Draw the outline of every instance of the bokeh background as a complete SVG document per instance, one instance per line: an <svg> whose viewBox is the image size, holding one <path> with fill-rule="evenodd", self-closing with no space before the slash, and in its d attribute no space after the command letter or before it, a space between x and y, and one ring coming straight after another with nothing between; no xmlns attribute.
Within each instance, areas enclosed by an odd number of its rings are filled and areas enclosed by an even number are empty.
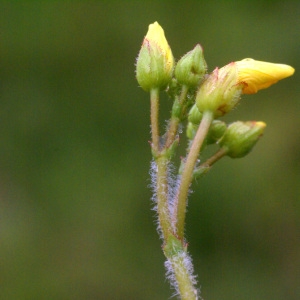
<svg viewBox="0 0 300 300"><path fill-rule="evenodd" d="M148 170L151 157L149 143L149 96L138 87L134 72L135 59L149 24L158 21L163 27L174 55L178 59L198 43L202 44L210 71L232 61L250 57L260 60L290 64L296 68L295 75L256 95L243 97L241 105L226 117L226 121L243 120L261 120L267 123L266 132L251 154L240 160L222 159L204 179L195 183L189 203L186 233L204 299L249 299L300 300L300 135L299 71L300 67L300 1L257 1L242 1L0 1L0 262L0 299L169 299L172 293L164 276L164 259L154 223ZM167 117L172 103L166 97L161 106L163 120Z"/></svg>

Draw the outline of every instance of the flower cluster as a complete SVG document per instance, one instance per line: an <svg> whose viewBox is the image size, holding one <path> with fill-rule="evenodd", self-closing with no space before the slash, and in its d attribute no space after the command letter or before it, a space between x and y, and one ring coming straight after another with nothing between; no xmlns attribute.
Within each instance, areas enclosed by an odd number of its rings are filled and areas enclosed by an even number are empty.
<svg viewBox="0 0 300 300"><path fill-rule="evenodd" d="M164 242L162 248L166 257L167 276L182 299L194 300L199 299L199 292L195 287L196 282L191 259L187 251L187 243L184 237L186 208L192 180L206 174L215 163L225 156L232 158L241 158L249 153L263 134L266 124L261 121L235 122L227 124L219 118L231 111L239 102L242 94L253 94L262 89L267 88L280 80L293 75L294 70L291 66L260 61L248 58L230 63L220 68L215 68L209 75L202 47L198 44L176 63L161 26L156 22L149 25L149 29L143 41L136 63L136 77L139 84L145 91L150 92L151 110L151 130L152 140L151 144L153 160L151 174L152 179L153 197L158 217L158 230ZM173 105L165 134L160 135L159 116L159 97L162 90L167 92L168 96L173 100ZM180 123L187 121L186 131L188 142L186 155L182 157L178 172L174 174L176 169L171 161L178 147L179 141L179 136L182 132ZM214 144L218 146L216 152L205 160L203 154L207 147Z"/></svg>
<svg viewBox="0 0 300 300"><path fill-rule="evenodd" d="M179 85L197 89L195 96L195 103L198 110L196 113L202 114L207 111L212 112L215 118L221 117L233 109L239 102L242 94L253 94L262 89L267 88L280 80L290 76L294 74L294 68L288 65L260 61L249 58L229 63L221 68L215 68L212 73L207 74L207 65L205 61L202 48L199 44L192 50L186 54L175 64L171 49L165 37L163 28L156 22L149 25L149 30L143 41L142 46L137 59L136 68L136 77L139 84L144 90L149 91L156 89L162 90L167 88L172 89L172 85L178 86ZM189 127L191 130L191 123Z"/></svg>

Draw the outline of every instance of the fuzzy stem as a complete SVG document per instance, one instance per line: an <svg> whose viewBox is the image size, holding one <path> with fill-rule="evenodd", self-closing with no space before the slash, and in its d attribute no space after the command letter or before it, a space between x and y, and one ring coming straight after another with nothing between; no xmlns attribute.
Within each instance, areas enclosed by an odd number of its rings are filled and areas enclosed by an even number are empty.
<svg viewBox="0 0 300 300"><path fill-rule="evenodd" d="M151 123L152 143L152 150L157 154L159 150L159 123L158 119L159 107L159 90L157 89L151 89L150 93L151 109Z"/></svg>
<svg viewBox="0 0 300 300"><path fill-rule="evenodd" d="M187 253L179 253L168 260L171 264L176 280L176 284L178 288L178 291L181 297L181 300L197 300L198 298L197 296L198 292L196 288L194 287L192 277L191 279L192 274L188 274L191 273L186 264L186 260L190 258L187 258Z"/></svg>
<svg viewBox="0 0 300 300"><path fill-rule="evenodd" d="M164 238L166 238L167 234L170 229L170 221L168 203L168 180L167 176L168 166L168 159L161 155L160 154L161 149L159 143L160 138L159 133L159 122L158 118L159 108L159 89L153 89L150 91L151 111L151 121L152 143L152 150L155 155L155 159L157 168L156 191L157 197L157 207L159 223L160 228L162 232Z"/></svg>
<svg viewBox="0 0 300 300"><path fill-rule="evenodd" d="M177 132L179 123L180 123L180 119L177 117L171 117L167 134L166 148L170 147L173 142L174 142Z"/></svg>
<svg viewBox="0 0 300 300"><path fill-rule="evenodd" d="M182 88L180 95L179 102L181 105L182 105L185 100L186 97L188 92L189 88L187 85L183 85Z"/></svg>
<svg viewBox="0 0 300 300"><path fill-rule="evenodd" d="M213 119L213 113L209 111L203 112L203 117L200 124L186 160L183 172L182 171L181 181L178 192L177 200L177 204L176 215L177 213L176 222L177 236L183 240L184 234L185 217L186 211L186 207L189 189L193 176L193 172L201 147L206 136L210 126Z"/></svg>
<svg viewBox="0 0 300 300"><path fill-rule="evenodd" d="M168 235L168 234L171 230L171 225L169 213L168 200L168 180L167 175L168 169L167 171L169 161L165 157L161 156L156 159L157 169L157 182L156 186L157 200L157 210L158 214L159 226L163 235L163 238L166 239Z"/></svg>

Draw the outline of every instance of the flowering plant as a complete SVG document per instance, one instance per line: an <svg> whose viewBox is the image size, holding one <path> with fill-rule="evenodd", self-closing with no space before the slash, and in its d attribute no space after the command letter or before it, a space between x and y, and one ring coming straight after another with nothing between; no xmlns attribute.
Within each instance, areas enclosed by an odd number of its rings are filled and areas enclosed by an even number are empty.
<svg viewBox="0 0 300 300"><path fill-rule="evenodd" d="M186 54L175 64L171 49L165 37L162 27L156 22L149 25L149 30L143 41L136 63L136 77L139 84L144 90L150 93L151 119L151 148L153 158L151 168L153 198L158 217L158 230L163 242L163 250L166 260L167 275L177 295L186 300L199 299L200 293L196 286L196 281L190 256L187 250L187 242L184 236L187 200L193 179L205 175L215 163L225 156L236 158L243 157L249 153L263 133L266 125L263 121L234 122L229 125L218 119L228 113L239 103L242 94L252 94L294 74L294 69L290 66L259 61L247 58L240 61L232 62L221 68L217 68L209 75L202 48L199 44L192 50ZM166 91L173 101L170 119L165 134L160 136L158 117L159 113L159 97L161 91ZM187 128L186 133L189 142L186 155L181 161L177 174L173 174L172 160L177 149L180 134L179 125L187 120ZM199 158L210 144L217 144L219 148L214 154L202 163Z"/></svg>

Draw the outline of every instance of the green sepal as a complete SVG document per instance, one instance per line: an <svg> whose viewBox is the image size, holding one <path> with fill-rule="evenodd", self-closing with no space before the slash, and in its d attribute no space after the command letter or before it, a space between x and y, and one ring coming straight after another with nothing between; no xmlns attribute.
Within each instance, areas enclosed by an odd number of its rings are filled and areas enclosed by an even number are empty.
<svg viewBox="0 0 300 300"><path fill-rule="evenodd" d="M179 102L179 101L178 97L176 97L172 107L172 117L177 117L175 118L181 119L182 110L182 106Z"/></svg>
<svg viewBox="0 0 300 300"><path fill-rule="evenodd" d="M197 179L203 176L209 171L211 167L209 166L201 166L197 168L196 168L193 173L193 179Z"/></svg>
<svg viewBox="0 0 300 300"><path fill-rule="evenodd" d="M176 255L181 252L183 252L187 250L187 245L185 244L183 244L182 240L181 240L172 233L170 233L166 238L165 245L164 243L163 249L164 253L167 258L170 258Z"/></svg>
<svg viewBox="0 0 300 300"><path fill-rule="evenodd" d="M179 138L177 137L174 141L169 147L164 149L160 154L160 155L166 157L164 158L170 159L174 156L179 143Z"/></svg>
<svg viewBox="0 0 300 300"><path fill-rule="evenodd" d="M197 130L199 126L200 125L193 124L192 122L188 122L187 128L186 130L186 134L189 140L193 140L196 134Z"/></svg>
<svg viewBox="0 0 300 300"><path fill-rule="evenodd" d="M199 125L202 119L202 115L203 115L199 110L196 104L194 104L191 108L188 114L188 121L194 124L198 124Z"/></svg>
<svg viewBox="0 0 300 300"><path fill-rule="evenodd" d="M207 135L206 140L207 145L215 144L224 134L227 128L227 126L225 122L218 120L214 120L211 125L209 131Z"/></svg>
<svg viewBox="0 0 300 300"><path fill-rule="evenodd" d="M175 99L176 96L180 94L181 85L179 84L175 78L171 78L173 79L171 80L166 91L168 95L171 99Z"/></svg>

